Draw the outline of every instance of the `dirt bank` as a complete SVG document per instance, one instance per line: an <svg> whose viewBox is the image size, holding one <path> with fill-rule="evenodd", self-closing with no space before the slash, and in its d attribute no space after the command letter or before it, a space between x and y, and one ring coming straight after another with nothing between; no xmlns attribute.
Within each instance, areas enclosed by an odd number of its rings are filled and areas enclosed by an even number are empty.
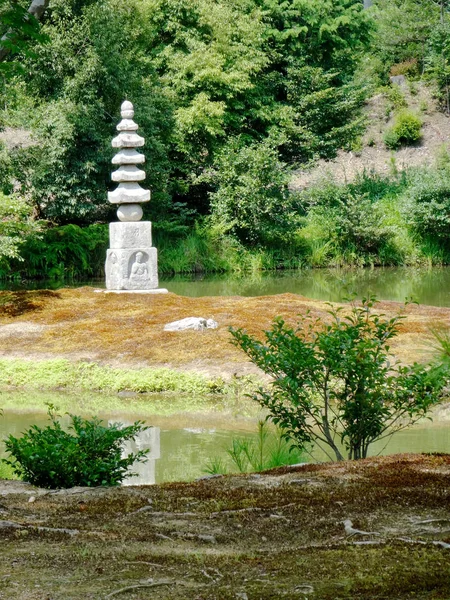
<svg viewBox="0 0 450 600"><path fill-rule="evenodd" d="M15 482L0 482L0 597L8 600L135 599L183 600L290 599L446 599L450 598L450 456L424 456L400 455L362 461L288 468L259 475L221 477L197 482L131 488L77 489L50 493ZM368 533L352 533L351 527Z"/></svg>
<svg viewBox="0 0 450 600"><path fill-rule="evenodd" d="M39 359L63 357L73 360L93 361L114 366L129 367L152 367L163 366L223 376L239 375L255 371L242 352L230 344L229 326L242 327L256 335L269 328L274 316L282 316L287 322L295 324L298 315L310 311L312 316L327 321L329 307L325 302L311 300L295 294L257 297L213 297L191 298L171 294L163 295L145 295L107 294L85 287L76 290L0 292L0 356ZM429 327L439 324L450 328L450 308L409 305L405 310L406 320L402 323L400 334L391 347L402 361L427 360L431 353L431 337ZM163 332L164 324L190 316L199 316L216 320L220 326L215 330L175 332ZM394 302L381 302L378 307L380 311L392 316L402 310L402 305Z"/></svg>

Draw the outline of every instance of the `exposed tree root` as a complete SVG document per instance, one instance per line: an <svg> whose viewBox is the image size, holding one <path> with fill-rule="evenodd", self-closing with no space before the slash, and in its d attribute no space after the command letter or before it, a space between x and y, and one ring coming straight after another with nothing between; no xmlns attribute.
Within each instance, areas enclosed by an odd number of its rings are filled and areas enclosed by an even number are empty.
<svg viewBox="0 0 450 600"><path fill-rule="evenodd" d="M129 586L124 587L120 589L116 590L105 596L105 600L111 598L120 594L139 589L147 588L151 588L164 585L168 585L177 584L178 582L170 580L163 580L147 583L137 584Z"/></svg>

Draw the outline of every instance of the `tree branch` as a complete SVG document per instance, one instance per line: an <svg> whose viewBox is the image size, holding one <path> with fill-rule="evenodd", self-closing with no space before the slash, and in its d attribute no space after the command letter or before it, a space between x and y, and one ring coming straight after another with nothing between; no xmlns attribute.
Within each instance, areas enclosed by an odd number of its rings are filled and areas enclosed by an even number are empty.
<svg viewBox="0 0 450 600"><path fill-rule="evenodd" d="M32 0L27 12L39 21L40 21L49 5L50 0ZM17 37L17 33L13 29L9 29L2 37L0 41L0 62L4 61L10 52L10 48L1 45L2 42L9 41L14 41Z"/></svg>

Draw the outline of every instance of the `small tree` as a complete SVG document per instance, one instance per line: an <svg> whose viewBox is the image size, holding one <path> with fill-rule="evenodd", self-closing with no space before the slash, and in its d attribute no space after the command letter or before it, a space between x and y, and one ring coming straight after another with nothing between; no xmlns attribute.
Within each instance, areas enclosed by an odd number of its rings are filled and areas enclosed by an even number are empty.
<svg viewBox="0 0 450 600"><path fill-rule="evenodd" d="M122 442L135 438L141 431L147 429L140 420L131 425L124 427L118 422L105 427L97 417L90 420L70 414L71 424L68 431L63 430L51 404L48 413L51 424L44 428L34 425L24 432L20 439L10 435L5 442L6 450L13 458L4 461L12 467L14 473L24 480L36 486L53 489L77 486L102 486L119 484L126 475L130 475L128 469L136 462L146 462L147 449L122 457Z"/></svg>
<svg viewBox="0 0 450 600"><path fill-rule="evenodd" d="M343 460L344 456L337 440L346 448L349 459L365 458L370 444L409 426L425 415L430 408L439 401L446 378L442 366L426 366L415 363L410 367L391 360L389 341L398 334L400 315L389 319L372 311L375 298L364 298L360 306L353 304L348 315L342 308L330 309L331 323L325 325L308 314L300 319L297 329L290 328L281 318L275 319L271 330L265 332L266 342L262 343L241 329L231 330L235 345L244 350L251 360L273 379L268 390L261 388L252 397L269 410L271 419L285 430L287 435L300 448L313 442L334 454L337 460Z"/></svg>

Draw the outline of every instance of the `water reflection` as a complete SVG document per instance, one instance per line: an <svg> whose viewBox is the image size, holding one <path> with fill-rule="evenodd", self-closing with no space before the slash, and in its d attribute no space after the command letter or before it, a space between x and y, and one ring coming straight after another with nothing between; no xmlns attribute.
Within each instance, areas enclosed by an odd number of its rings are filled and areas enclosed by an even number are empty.
<svg viewBox="0 0 450 600"><path fill-rule="evenodd" d="M160 286L176 294L190 297L213 296L254 296L293 293L316 299L339 302L345 299L351 293L355 293L359 296L373 294L379 299L403 302L407 298L411 298L420 303L439 306L450 306L450 267L417 268L409 267L380 267L361 269L316 269L235 275L181 276L160 279ZM99 288L104 287L104 280L68 284L63 282L23 282L19 283L1 282L0 289L10 289L25 288L34 289L90 286Z"/></svg>
<svg viewBox="0 0 450 600"><path fill-rule="evenodd" d="M160 448L160 429L157 427L151 427L141 432L134 440L127 440L123 445L123 454L126 456L132 453L136 453L142 450L148 450L147 458L146 462L140 462L136 463L128 470L135 475L127 476L123 481L123 485L143 485L156 483L156 461L161 457ZM122 423L125 425L132 425L132 423Z"/></svg>
<svg viewBox="0 0 450 600"><path fill-rule="evenodd" d="M407 299L412 299L422 304L441 306L450 306L450 267L419 268L403 267L389 268L359 269L322 269L295 271L287 271L275 273L261 273L235 278L228 276L211 276L200 278L177 277L160 282L173 293L192 297L230 295L253 296L293 293L320 300L341 302L353 292L360 296L374 294L381 300L387 300L403 302Z"/></svg>

